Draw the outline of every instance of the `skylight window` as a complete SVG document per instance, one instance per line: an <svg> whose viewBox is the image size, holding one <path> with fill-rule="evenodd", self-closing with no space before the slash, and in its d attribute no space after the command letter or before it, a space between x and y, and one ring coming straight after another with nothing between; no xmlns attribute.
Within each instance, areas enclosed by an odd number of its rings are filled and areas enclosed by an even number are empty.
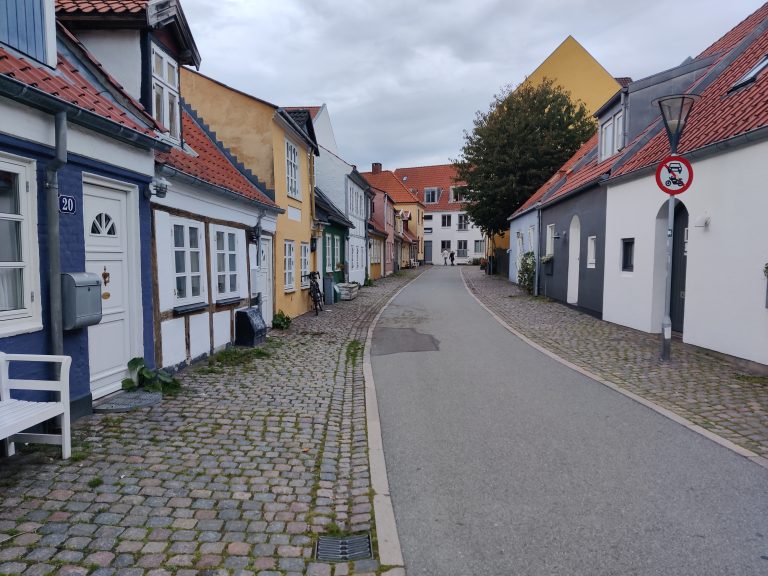
<svg viewBox="0 0 768 576"><path fill-rule="evenodd" d="M757 77L762 71L768 67L768 55L765 55L758 63L736 82L732 86L729 91L735 90L755 81Z"/></svg>

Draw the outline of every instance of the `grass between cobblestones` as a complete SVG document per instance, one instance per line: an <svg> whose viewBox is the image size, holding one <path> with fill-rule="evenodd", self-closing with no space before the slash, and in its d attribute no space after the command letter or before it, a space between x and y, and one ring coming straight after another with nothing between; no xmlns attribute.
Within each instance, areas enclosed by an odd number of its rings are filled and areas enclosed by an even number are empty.
<svg viewBox="0 0 768 576"><path fill-rule="evenodd" d="M0 574L80 574L130 576L249 574L268 576L333 576L385 574L389 570L374 559L340 564L320 563L312 558L318 534L370 532L376 538L368 458L362 344L371 321L393 293L421 271L413 271L361 289L355 301L339 303L317 317L313 313L295 319L289 330L272 332L266 344L256 349L230 349L177 374L183 385L182 393L157 405L118 415L95 414L75 422L72 459L61 462L54 447L25 447L20 455L0 461Z"/></svg>

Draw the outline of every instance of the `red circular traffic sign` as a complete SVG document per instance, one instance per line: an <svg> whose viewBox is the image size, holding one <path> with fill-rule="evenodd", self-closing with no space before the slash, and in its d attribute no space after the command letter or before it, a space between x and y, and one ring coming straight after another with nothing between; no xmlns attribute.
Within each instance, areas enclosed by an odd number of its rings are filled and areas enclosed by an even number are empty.
<svg viewBox="0 0 768 576"><path fill-rule="evenodd" d="M663 159L658 166L656 172L656 183L662 191L670 195L677 195L687 190L691 185L693 178L693 170L689 161L681 156L671 155Z"/></svg>

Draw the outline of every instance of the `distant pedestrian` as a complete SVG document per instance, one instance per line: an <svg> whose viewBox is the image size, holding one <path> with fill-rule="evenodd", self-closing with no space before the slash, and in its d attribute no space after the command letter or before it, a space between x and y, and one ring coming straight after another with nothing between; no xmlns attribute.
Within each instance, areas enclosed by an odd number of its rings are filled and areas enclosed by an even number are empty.
<svg viewBox="0 0 768 576"><path fill-rule="evenodd" d="M447 262L449 257L449 253L447 249L444 249L441 255L444 259L444 265L447 265Z"/></svg>
<svg viewBox="0 0 768 576"><path fill-rule="evenodd" d="M450 258L451 266L454 266L455 252L452 250L450 253Z"/></svg>

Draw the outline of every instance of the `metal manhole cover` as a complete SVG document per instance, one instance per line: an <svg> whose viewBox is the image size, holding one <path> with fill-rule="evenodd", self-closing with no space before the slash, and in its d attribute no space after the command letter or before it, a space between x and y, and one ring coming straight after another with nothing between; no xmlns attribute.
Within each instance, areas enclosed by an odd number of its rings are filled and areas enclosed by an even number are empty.
<svg viewBox="0 0 768 576"><path fill-rule="evenodd" d="M316 559L328 561L342 561L359 560L372 558L372 554L370 534L362 534L352 536L342 537L320 536L316 548Z"/></svg>
<svg viewBox="0 0 768 576"><path fill-rule="evenodd" d="M137 408L149 406L159 403L162 399L162 393L158 392L149 392L138 390L139 391L126 392L120 393L108 398L107 400L93 407L94 412L100 413L127 412Z"/></svg>

